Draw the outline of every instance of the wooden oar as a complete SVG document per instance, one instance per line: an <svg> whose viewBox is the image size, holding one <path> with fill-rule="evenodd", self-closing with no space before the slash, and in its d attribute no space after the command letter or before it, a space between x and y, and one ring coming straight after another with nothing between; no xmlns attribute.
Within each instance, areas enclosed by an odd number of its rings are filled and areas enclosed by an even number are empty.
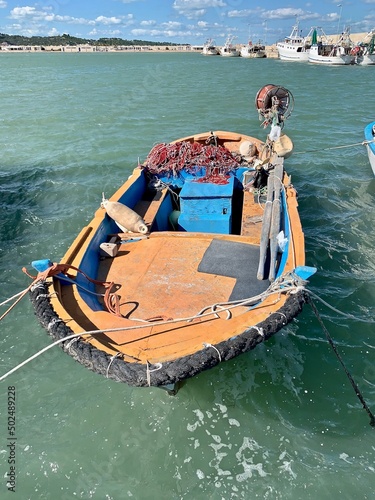
<svg viewBox="0 0 375 500"><path fill-rule="evenodd" d="M276 266L278 247L277 236L280 231L281 207L280 197L283 173L283 159L278 157L277 163L275 167L274 174L274 197L272 205L272 213L270 231L270 263L269 280L274 282L276 271Z"/></svg>
<svg viewBox="0 0 375 500"><path fill-rule="evenodd" d="M272 207L274 184L274 174L272 170L268 177L267 184L267 199L263 217L261 236L260 245L260 253L257 277L258 280L264 280L264 271L265 263L267 255L267 251L269 242L271 221L272 211Z"/></svg>

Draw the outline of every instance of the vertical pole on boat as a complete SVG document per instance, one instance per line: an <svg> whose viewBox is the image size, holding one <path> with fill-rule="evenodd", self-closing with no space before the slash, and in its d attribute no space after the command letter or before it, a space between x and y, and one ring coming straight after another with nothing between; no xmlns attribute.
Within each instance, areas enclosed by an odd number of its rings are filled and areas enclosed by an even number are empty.
<svg viewBox="0 0 375 500"><path fill-rule="evenodd" d="M266 204L263 216L261 235L260 246L260 253L258 270L257 275L258 280L264 280L264 271L270 234L270 230L272 211L272 206L274 186L274 174L272 171L269 175L267 182L267 197Z"/></svg>
<svg viewBox="0 0 375 500"><path fill-rule="evenodd" d="M274 177L274 198L272 204L272 213L270 229L270 263L269 280L274 282L276 271L276 266L278 247L277 237L280 231L281 209L281 205L280 196L282 183L283 173L283 158L279 157L275 166Z"/></svg>

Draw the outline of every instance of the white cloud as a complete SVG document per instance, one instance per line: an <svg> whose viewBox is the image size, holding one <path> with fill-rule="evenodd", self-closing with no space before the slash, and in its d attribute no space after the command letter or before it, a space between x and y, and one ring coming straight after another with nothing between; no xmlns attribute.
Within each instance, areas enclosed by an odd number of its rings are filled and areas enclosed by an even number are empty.
<svg viewBox="0 0 375 500"><path fill-rule="evenodd" d="M143 20L145 21L141 21L140 24L142 26L152 26L156 25L156 21L154 20Z"/></svg>
<svg viewBox="0 0 375 500"><path fill-rule="evenodd" d="M16 7L10 11L10 18L13 19L24 19L24 18L32 16L32 17L39 16L39 18L42 14L42 12L36 10L35 7L26 6L24 7Z"/></svg>
<svg viewBox="0 0 375 500"><path fill-rule="evenodd" d="M228 17L247 17L251 15L257 11L254 10L247 9L243 10L233 10L228 12Z"/></svg>
<svg viewBox="0 0 375 500"><path fill-rule="evenodd" d="M108 26L124 24L131 24L133 21L133 15L129 14L125 16L115 17L99 16L95 19L76 18L74 17L57 15L51 12L51 9L47 7L41 10L37 10L35 7L27 6L22 7L16 7L10 11L10 18L19 21L20 23L25 22L30 26L31 23L38 23L43 22L50 23L54 22L59 23L66 23L72 25L82 25L93 26L98 24Z"/></svg>
<svg viewBox="0 0 375 500"><path fill-rule="evenodd" d="M181 37L183 38L187 36L196 35L194 32L194 34L186 31L166 30L161 30L153 29L155 30L138 29L134 29L130 31L134 38L142 37L153 38L151 37L164 38L172 38Z"/></svg>
<svg viewBox="0 0 375 500"><path fill-rule="evenodd" d="M59 36L60 34L56 28L52 28L48 33L48 36Z"/></svg>
<svg viewBox="0 0 375 500"><path fill-rule="evenodd" d="M181 28L182 24L179 22L173 22L172 21L163 23L162 24L163 29L170 30L176 30L179 28Z"/></svg>
<svg viewBox="0 0 375 500"><path fill-rule="evenodd" d="M180 14L188 18L195 18L203 16L207 11L208 8L212 8L225 7L227 4L222 0L175 0L173 4L173 8Z"/></svg>
<svg viewBox="0 0 375 500"><path fill-rule="evenodd" d="M270 19L287 19L292 18L296 16L301 19L305 17L305 13L302 9L286 8L282 8L280 9L270 10L265 13L269 20Z"/></svg>
<svg viewBox="0 0 375 500"><path fill-rule="evenodd" d="M106 25L119 24L123 21L119 18L115 17L112 17L100 16L95 19L95 23L98 23Z"/></svg>
<svg viewBox="0 0 375 500"><path fill-rule="evenodd" d="M187 10L192 9L209 8L224 7L228 4L222 0L175 0L173 4L173 8L177 10Z"/></svg>

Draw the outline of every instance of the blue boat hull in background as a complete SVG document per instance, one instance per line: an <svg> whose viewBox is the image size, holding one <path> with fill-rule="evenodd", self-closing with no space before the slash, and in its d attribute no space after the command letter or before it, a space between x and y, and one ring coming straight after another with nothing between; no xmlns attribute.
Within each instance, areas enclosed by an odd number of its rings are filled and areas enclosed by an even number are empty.
<svg viewBox="0 0 375 500"><path fill-rule="evenodd" d="M365 142L370 164L374 174L375 176L375 121L370 123L365 127L364 133L365 137Z"/></svg>

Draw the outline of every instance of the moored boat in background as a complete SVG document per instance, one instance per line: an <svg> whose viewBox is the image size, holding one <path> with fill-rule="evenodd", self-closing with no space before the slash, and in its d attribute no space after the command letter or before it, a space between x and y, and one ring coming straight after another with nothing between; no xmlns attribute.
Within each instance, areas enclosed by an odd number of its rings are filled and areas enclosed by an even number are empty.
<svg viewBox="0 0 375 500"><path fill-rule="evenodd" d="M312 34L311 46L309 50L308 59L310 63L326 65L345 65L354 64L355 56L352 52L354 45L350 38L350 33L349 28L345 29L343 33L339 36L338 41L334 43L328 39L324 32L320 29L321 33L318 38L317 28L314 28Z"/></svg>
<svg viewBox="0 0 375 500"><path fill-rule="evenodd" d="M214 40L210 39L206 41L203 47L202 54L205 55L219 55L219 51L215 44Z"/></svg>
<svg viewBox="0 0 375 500"><path fill-rule="evenodd" d="M375 30L370 31L364 39L360 42L352 49L352 53L355 57L354 62L359 65L375 65Z"/></svg>
<svg viewBox="0 0 375 500"><path fill-rule="evenodd" d="M240 52L232 42L233 42L234 37L232 36L228 36L224 45L220 48L219 52L221 56L228 57L238 57L240 56Z"/></svg>
<svg viewBox="0 0 375 500"><path fill-rule="evenodd" d="M311 44L310 33L305 37L301 36L298 21L292 28L291 34L282 41L277 42L276 47L277 47L278 55L280 60L293 61L308 62L309 49Z"/></svg>
<svg viewBox="0 0 375 500"><path fill-rule="evenodd" d="M240 48L240 56L244 58L266 58L267 56L265 46L261 43L260 39L257 44L253 44L251 40L249 40L248 44Z"/></svg>

